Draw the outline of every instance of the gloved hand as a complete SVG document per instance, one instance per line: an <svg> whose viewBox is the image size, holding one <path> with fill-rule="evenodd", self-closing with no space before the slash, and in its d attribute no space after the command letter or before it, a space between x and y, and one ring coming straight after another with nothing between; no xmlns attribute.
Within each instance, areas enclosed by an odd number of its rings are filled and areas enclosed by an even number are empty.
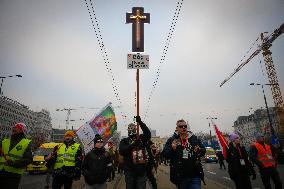
<svg viewBox="0 0 284 189"><path fill-rule="evenodd" d="M252 180L255 180L256 179L256 175L257 174L253 173L252 178Z"/></svg>
<svg viewBox="0 0 284 189"><path fill-rule="evenodd" d="M135 116L136 120L137 123L141 123L142 121L141 122L141 117L139 116Z"/></svg>

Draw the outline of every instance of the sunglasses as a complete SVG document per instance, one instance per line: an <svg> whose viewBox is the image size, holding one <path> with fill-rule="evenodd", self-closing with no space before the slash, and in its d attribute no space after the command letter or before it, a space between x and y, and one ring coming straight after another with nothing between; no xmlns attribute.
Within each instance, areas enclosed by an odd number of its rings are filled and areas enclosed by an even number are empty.
<svg viewBox="0 0 284 189"><path fill-rule="evenodd" d="M180 125L177 127L185 129L186 127L187 129L187 125Z"/></svg>
<svg viewBox="0 0 284 189"><path fill-rule="evenodd" d="M103 141L104 140L100 139L95 142L97 143L103 143Z"/></svg>

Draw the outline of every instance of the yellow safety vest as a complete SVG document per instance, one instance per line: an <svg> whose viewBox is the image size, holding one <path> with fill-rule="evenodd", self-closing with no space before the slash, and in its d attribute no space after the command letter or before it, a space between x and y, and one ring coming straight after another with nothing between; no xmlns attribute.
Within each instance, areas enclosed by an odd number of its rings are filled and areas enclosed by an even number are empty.
<svg viewBox="0 0 284 189"><path fill-rule="evenodd" d="M31 141L31 140L23 138L12 150L9 151L10 145L10 139L4 139L2 142L2 151L0 157L0 170L4 170L11 173L21 174L25 171L25 167L23 168L17 168L5 165L6 161L6 160L17 161L15 160L20 160L23 156L24 152L25 154L26 149Z"/></svg>
<svg viewBox="0 0 284 189"><path fill-rule="evenodd" d="M75 143L67 148L66 150L66 145L64 144L59 145L60 147L58 151L57 152L57 158L54 167L54 169L59 169L63 167L64 166L75 166L75 156L77 152L80 145L81 144Z"/></svg>

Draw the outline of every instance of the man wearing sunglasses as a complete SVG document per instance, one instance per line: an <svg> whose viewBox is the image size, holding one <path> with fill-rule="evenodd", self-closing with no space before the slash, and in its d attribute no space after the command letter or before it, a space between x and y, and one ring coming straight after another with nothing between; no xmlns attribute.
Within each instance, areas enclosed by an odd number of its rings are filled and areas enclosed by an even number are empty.
<svg viewBox="0 0 284 189"><path fill-rule="evenodd" d="M201 181L203 172L200 161L200 157L204 156L206 150L205 149L201 142L192 132L188 131L188 126L186 122L182 119L177 121L176 126L177 132L175 132L173 136L169 138L165 145L162 153L164 157L169 158L171 163L170 172L170 180L176 185L178 189L201 189Z"/></svg>

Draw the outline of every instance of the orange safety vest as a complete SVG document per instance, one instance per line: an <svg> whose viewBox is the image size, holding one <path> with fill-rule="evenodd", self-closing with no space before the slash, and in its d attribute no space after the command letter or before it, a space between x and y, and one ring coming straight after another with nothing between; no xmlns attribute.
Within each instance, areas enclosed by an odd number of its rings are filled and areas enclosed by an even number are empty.
<svg viewBox="0 0 284 189"><path fill-rule="evenodd" d="M265 168L268 167L276 167L276 163L272 155L272 153L269 145L265 144L264 143L265 147L264 149L263 145L259 144L260 143L255 143L255 146L258 152L258 154L257 159L263 164Z"/></svg>

